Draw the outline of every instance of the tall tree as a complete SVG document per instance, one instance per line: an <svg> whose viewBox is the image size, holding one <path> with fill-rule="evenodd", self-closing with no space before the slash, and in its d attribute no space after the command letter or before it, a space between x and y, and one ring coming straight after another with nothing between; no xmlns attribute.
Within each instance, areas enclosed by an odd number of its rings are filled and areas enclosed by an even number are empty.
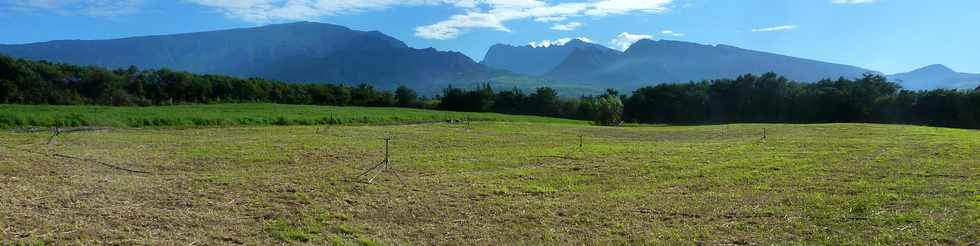
<svg viewBox="0 0 980 246"><path fill-rule="evenodd" d="M407 86L401 85L396 89L395 96L396 100L396 104L401 107L419 107L419 99L417 93L413 90Z"/></svg>

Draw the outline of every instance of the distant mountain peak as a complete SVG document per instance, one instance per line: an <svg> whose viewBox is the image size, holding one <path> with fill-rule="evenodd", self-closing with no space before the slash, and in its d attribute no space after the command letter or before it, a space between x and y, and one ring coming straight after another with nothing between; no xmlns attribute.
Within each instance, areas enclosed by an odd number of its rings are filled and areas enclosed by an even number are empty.
<svg viewBox="0 0 980 246"><path fill-rule="evenodd" d="M685 41L669 40L664 39L658 40L647 39L643 39L636 42L629 47L624 53L628 53L645 52L655 50L676 50L693 49L710 48L714 46Z"/></svg>
<svg viewBox="0 0 980 246"><path fill-rule="evenodd" d="M559 48L564 47L580 48L585 47L606 47L599 44L594 43L590 40L586 38L566 38L550 41L546 40L539 42L532 42L526 45L520 46L516 46L501 44L493 45L495 46L518 47L523 47L537 49Z"/></svg>
<svg viewBox="0 0 980 246"><path fill-rule="evenodd" d="M578 38L575 38L564 44L561 46L585 46L596 45L598 44L590 43Z"/></svg>
<svg viewBox="0 0 980 246"><path fill-rule="evenodd" d="M634 43L632 46L691 46L696 46L700 47L707 46L711 46L708 45L692 42L676 40L661 39L661 40L646 39L642 39Z"/></svg>
<svg viewBox="0 0 980 246"><path fill-rule="evenodd" d="M921 73L925 72L929 73L946 74L953 74L957 72L944 65L940 64L934 64L932 65L927 66L911 71L914 73Z"/></svg>
<svg viewBox="0 0 980 246"><path fill-rule="evenodd" d="M980 74L961 73L957 72L942 64L933 64L909 72L894 74L887 77L896 82L900 82L905 89L920 90L942 88L948 88L971 89L980 84Z"/></svg>
<svg viewBox="0 0 980 246"><path fill-rule="evenodd" d="M296 22L292 22L273 24L269 24L270 26L281 25L285 26L292 25L323 25L336 26L340 26L331 24L318 22L308 21L298 21Z"/></svg>
<svg viewBox="0 0 980 246"><path fill-rule="evenodd" d="M351 30L350 28L343 26L326 23L306 21L301 21L299 22L295 22L274 24L270 24L261 26L253 27L254 29L271 28L325 28L332 29Z"/></svg>
<svg viewBox="0 0 980 246"><path fill-rule="evenodd" d="M559 65L575 51L584 49L591 50L598 50L602 52L613 53L620 53L619 51L578 38L563 40L556 41L543 41L543 45L539 43L533 43L522 46L516 46L504 44L497 44L492 46L488 51L482 63L490 67L527 75L544 75Z"/></svg>

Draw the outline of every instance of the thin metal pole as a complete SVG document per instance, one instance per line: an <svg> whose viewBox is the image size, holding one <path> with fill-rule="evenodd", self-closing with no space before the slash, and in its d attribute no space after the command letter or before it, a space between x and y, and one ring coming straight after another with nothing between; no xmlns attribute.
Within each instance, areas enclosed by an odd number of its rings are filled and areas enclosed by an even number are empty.
<svg viewBox="0 0 980 246"><path fill-rule="evenodd" d="M385 139L385 162L389 162L390 155L389 148L389 143L391 139L390 137L389 137Z"/></svg>

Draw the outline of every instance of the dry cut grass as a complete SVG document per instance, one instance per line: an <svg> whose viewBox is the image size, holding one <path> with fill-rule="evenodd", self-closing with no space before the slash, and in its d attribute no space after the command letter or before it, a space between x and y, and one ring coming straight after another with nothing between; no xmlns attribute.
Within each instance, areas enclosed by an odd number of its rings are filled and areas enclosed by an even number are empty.
<svg viewBox="0 0 980 246"><path fill-rule="evenodd" d="M485 122L466 125L439 124L314 127L302 126L229 128L116 130L66 134L50 145L44 144L47 133L1 132L0 141L5 146L0 151L0 239L3 243L204 244L479 244L775 244L978 244L980 232L980 131L920 127L856 124L802 125L744 125L612 128L562 124ZM368 185L348 180L383 158L381 138L392 136L392 161L402 180L392 173L382 174L378 184ZM99 160L151 174L131 173L89 162L41 155L54 153ZM583 150L578 148L580 134L586 139ZM764 128L769 139L760 140Z"/></svg>

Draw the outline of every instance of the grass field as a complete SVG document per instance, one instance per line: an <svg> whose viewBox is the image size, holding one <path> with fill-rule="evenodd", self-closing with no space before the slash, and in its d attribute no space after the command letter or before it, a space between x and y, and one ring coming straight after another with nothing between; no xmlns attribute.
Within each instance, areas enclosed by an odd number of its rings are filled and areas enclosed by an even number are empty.
<svg viewBox="0 0 980 246"><path fill-rule="evenodd" d="M397 244L697 244L980 244L980 131L872 124L679 126L615 128L541 122L476 122L469 124L421 124L337 126L269 126L257 127L117 129L61 135L52 145L45 144L48 133L0 132L0 187L0 243L206 244L278 244L282 243L382 245ZM383 138L391 136L394 172L383 173L375 185L351 182L351 178L383 159ZM55 153L100 161L146 173L131 173L91 162L49 156Z"/></svg>
<svg viewBox="0 0 980 246"><path fill-rule="evenodd" d="M0 128L47 127L68 127L89 126L134 128L139 127L200 127L233 126L290 125L369 125L442 122L451 119L477 121L506 121L583 124L585 122L552 118L529 116L518 116L488 113L466 113L430 110L397 108L345 107L323 106L260 104L215 104L211 105L187 105L152 107L61 106L37 105L0 105Z"/></svg>

